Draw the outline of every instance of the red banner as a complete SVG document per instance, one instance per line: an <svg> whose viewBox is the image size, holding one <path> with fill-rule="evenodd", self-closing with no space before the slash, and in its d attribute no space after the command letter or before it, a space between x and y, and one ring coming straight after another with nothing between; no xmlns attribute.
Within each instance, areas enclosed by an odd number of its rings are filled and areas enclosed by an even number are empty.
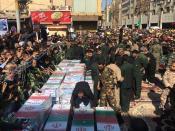
<svg viewBox="0 0 175 131"><path fill-rule="evenodd" d="M71 15L70 11L33 11L35 12L31 12L32 23L33 22L35 24L49 23L49 24L54 22L58 22L60 24L71 24Z"/></svg>

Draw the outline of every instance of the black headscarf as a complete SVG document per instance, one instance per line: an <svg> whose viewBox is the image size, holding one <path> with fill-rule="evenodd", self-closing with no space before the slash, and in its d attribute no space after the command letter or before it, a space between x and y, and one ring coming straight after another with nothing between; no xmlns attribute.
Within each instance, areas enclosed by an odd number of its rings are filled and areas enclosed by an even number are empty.
<svg viewBox="0 0 175 131"><path fill-rule="evenodd" d="M80 83L79 81L76 85L74 90L73 91L71 99L71 105L74 106L75 105L75 101L78 97L78 93L81 92L83 92L85 97L89 99L91 104L91 107L93 107L93 104L94 96L92 92L88 83L89 82L82 81Z"/></svg>

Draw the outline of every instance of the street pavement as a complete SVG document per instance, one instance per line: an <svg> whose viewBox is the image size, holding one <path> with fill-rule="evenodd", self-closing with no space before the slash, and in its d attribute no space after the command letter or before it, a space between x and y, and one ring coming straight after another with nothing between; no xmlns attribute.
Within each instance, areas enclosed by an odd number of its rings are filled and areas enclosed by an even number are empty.
<svg viewBox="0 0 175 131"><path fill-rule="evenodd" d="M133 131L129 129L131 128L131 126L134 131L140 130L145 131L175 131L175 113L173 112L167 112L163 113L159 108L160 104L160 99L161 91L162 91L161 87L156 86L145 83L142 83L142 88L141 99L134 101L131 102L131 107L129 112L128 115L124 115L123 117L125 121L126 125L127 128L121 130L124 131ZM135 126L135 125L139 125L140 126ZM133 126L134 124L134 128Z"/></svg>

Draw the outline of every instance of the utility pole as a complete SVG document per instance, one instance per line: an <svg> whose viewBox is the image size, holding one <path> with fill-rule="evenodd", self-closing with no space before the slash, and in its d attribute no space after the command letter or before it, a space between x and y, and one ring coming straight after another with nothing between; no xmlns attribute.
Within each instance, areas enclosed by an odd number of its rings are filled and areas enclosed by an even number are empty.
<svg viewBox="0 0 175 131"><path fill-rule="evenodd" d="M119 14L119 26L122 26L122 1L120 0L118 0L119 4L119 10L118 8Z"/></svg>
<svg viewBox="0 0 175 131"><path fill-rule="evenodd" d="M142 29L142 18L143 6L143 1L141 0L139 0L139 23L140 21L139 29Z"/></svg>
<svg viewBox="0 0 175 131"><path fill-rule="evenodd" d="M135 27L135 14L136 4L136 0L133 1L133 5L132 18L132 29L136 28Z"/></svg>
<svg viewBox="0 0 175 131"><path fill-rule="evenodd" d="M108 20L108 0L106 0L106 26L107 28Z"/></svg>
<svg viewBox="0 0 175 131"><path fill-rule="evenodd" d="M164 12L163 6L165 2L166 1L160 1L160 5L159 9L160 7L159 11L160 9L159 13L160 11L159 22L159 26L161 30L162 28L162 22L163 10Z"/></svg>
<svg viewBox="0 0 175 131"><path fill-rule="evenodd" d="M148 29L149 29L150 26L151 28L151 16L152 18L151 6L153 2L150 2L149 5L148 18L147 30Z"/></svg>
<svg viewBox="0 0 175 131"><path fill-rule="evenodd" d="M17 32L20 33L21 28L20 17L19 4L18 0L15 0L15 4L16 12L16 20L17 28Z"/></svg>

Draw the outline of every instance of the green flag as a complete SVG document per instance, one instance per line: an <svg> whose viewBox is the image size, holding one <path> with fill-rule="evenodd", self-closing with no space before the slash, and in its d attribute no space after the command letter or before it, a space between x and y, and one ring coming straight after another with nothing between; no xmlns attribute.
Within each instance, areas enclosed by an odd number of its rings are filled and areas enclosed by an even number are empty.
<svg viewBox="0 0 175 131"><path fill-rule="evenodd" d="M138 20L137 24L135 25L138 27L142 26L141 25L141 20Z"/></svg>

